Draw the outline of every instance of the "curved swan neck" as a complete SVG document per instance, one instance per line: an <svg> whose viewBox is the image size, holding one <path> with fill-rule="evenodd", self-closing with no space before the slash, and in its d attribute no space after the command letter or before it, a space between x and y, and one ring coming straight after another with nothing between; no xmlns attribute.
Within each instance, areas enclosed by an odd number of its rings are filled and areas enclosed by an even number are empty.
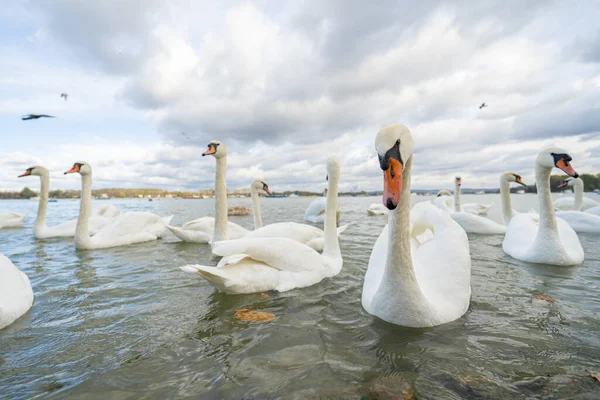
<svg viewBox="0 0 600 400"><path fill-rule="evenodd" d="M326 216L324 224L324 244L323 255L328 257L337 258L341 258L341 254L337 231L337 205L339 173L334 173L329 176L328 185L328 189L326 201Z"/></svg>
<svg viewBox="0 0 600 400"><path fill-rule="evenodd" d="M583 182L580 178L576 178L574 184L574 210L577 211L581 211L583 204L583 196L584 186Z"/></svg>
<svg viewBox="0 0 600 400"><path fill-rule="evenodd" d="M251 185L252 210L255 230L260 228L264 225L263 224L261 216L260 203L260 198L257 189L253 188L255 187Z"/></svg>
<svg viewBox="0 0 600 400"><path fill-rule="evenodd" d="M461 210L461 202L460 198L461 194L461 186L457 185L459 184L455 182L455 212L460 212Z"/></svg>
<svg viewBox="0 0 600 400"><path fill-rule="evenodd" d="M500 182L500 193L502 208L502 213L505 225L508 225L510 221L513 217L513 214L510 197L510 184L504 175L501 175Z"/></svg>
<svg viewBox="0 0 600 400"><path fill-rule="evenodd" d="M226 155L216 159L216 169L215 192L215 227L213 237L213 243L220 241L229 239L228 233L227 200L226 173L227 159Z"/></svg>
<svg viewBox="0 0 600 400"><path fill-rule="evenodd" d="M545 232L553 232L557 233L557 226L556 217L550 191L550 181L551 169L542 166L538 164L535 171L538 196L539 200L540 214L540 225L538 234Z"/></svg>
<svg viewBox="0 0 600 400"><path fill-rule="evenodd" d="M40 177L40 189L38 211L34 225L34 230L42 228L45 226L47 211L48 202L49 180L49 174L45 171Z"/></svg>
<svg viewBox="0 0 600 400"><path fill-rule="evenodd" d="M88 247L90 240L88 221L91 211L92 204L91 203L92 192L91 187L92 177L90 173L89 175L82 175L82 190L80 196L80 210L75 233L75 240L77 247Z"/></svg>

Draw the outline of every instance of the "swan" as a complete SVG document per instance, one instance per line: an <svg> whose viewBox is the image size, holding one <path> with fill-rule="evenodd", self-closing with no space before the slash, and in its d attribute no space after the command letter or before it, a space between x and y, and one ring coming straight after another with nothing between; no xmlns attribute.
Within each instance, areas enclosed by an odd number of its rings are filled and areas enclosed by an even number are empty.
<svg viewBox="0 0 600 400"><path fill-rule="evenodd" d="M372 203L368 208L367 211L368 215L372 216L377 215L388 215L389 211L384 205L376 203Z"/></svg>
<svg viewBox="0 0 600 400"><path fill-rule="evenodd" d="M319 282L325 278L337 275L341 270L343 263L336 230L337 195L340 163L336 156L328 158L327 165L329 193L327 200L325 228L325 246L322 254L303 244L288 238L275 237L245 238L215 243L212 252L223 257L216 267L196 265L189 265L181 267L183 271L205 279L220 291L232 294L240 294L261 292L271 290L283 291L310 286Z"/></svg>
<svg viewBox="0 0 600 400"><path fill-rule="evenodd" d="M11 324L29 310L33 304L34 297L31 285L27 275L22 272L4 255L0 253L0 330Z"/></svg>
<svg viewBox="0 0 600 400"><path fill-rule="evenodd" d="M418 203L410 210L410 196L413 138L408 128L399 124L386 126L378 132L375 144L384 178L383 202L390 211L387 224L373 247L363 285L362 306L367 312L393 324L411 327L430 327L453 321L462 316L468 309L471 291L470 285L471 263L468 238L463 229L445 212L427 202Z"/></svg>
<svg viewBox="0 0 600 400"><path fill-rule="evenodd" d="M567 210L584 211L592 207L600 206L600 202L588 198L583 196L584 188L584 181L580 178L568 178L557 188L561 189L567 187L574 187L574 197L560 198L554 201L554 206L556 210Z"/></svg>
<svg viewBox="0 0 600 400"><path fill-rule="evenodd" d="M583 194L581 193L575 195L574 204L574 210L570 211L557 211L556 216L564 220L578 233L600 233L600 214L595 214L594 208L598 208L600 212L600 207L593 207L586 210L586 212L581 211ZM569 185L573 185L573 181L581 181L581 178L570 178L565 180L564 180L562 184L557 187L560 189L566 187Z"/></svg>
<svg viewBox="0 0 600 400"><path fill-rule="evenodd" d="M513 209L511 205L510 194L510 182L515 182L523 186L527 186L522 180L521 176L513 172L506 172L500 175L500 195L501 199L503 220L505 225L508 226L514 215L519 214L519 212Z"/></svg>
<svg viewBox="0 0 600 400"><path fill-rule="evenodd" d="M80 199L80 210L75 233L75 244L78 249L96 249L114 247L150 241L155 240L163 236L166 231L166 226L173 217L163 218L155 214L147 212L128 212L118 217L91 237L89 233L89 220L91 212L91 194L92 172L91 166L85 162L76 162L71 169L64 174L79 173L82 180L82 189Z"/></svg>
<svg viewBox="0 0 600 400"><path fill-rule="evenodd" d="M248 230L237 224L228 221L227 215L228 211L227 206L226 169L227 163L227 150L225 144L217 140L213 140L208 144L208 148L201 156L212 155L216 160L215 203L215 217L202 217L188 222L180 227L166 226L173 234L183 241L187 242L202 243L208 243L231 239L238 239L248 234ZM258 194L254 195L251 186L251 190L254 212L256 223L256 215L259 215L259 210L255 208L258 204Z"/></svg>
<svg viewBox="0 0 600 400"><path fill-rule="evenodd" d="M577 235L567 222L556 217L550 191L550 176L553 167L557 167L569 175L575 177L579 176L570 164L572 159L565 150L553 146L540 152L536 159L536 180L540 210L539 216L532 213L521 214L514 216L509 225L503 243L503 250L515 259L535 263L563 266L577 265L582 263L584 259L584 253Z"/></svg>
<svg viewBox="0 0 600 400"><path fill-rule="evenodd" d="M22 223L27 215L27 213L22 214L13 212L0 212L0 229L5 228L13 228L20 227Z"/></svg>
<svg viewBox="0 0 600 400"><path fill-rule="evenodd" d="M600 216L600 206L596 206L598 207L593 207L586 210L585 209L585 213L587 213Z"/></svg>
<svg viewBox="0 0 600 400"><path fill-rule="evenodd" d="M320 197L312 201L308 207L305 213L304 220L308 222L317 223L322 223L325 221L326 199L327 193L327 189L325 189L322 197ZM341 214L341 210L339 207L336 211L336 220L339 225L340 218Z"/></svg>
<svg viewBox="0 0 600 400"><path fill-rule="evenodd" d="M18 176L19 178L29 176L39 176L41 185L40 190L40 197L37 215L34 225L34 237L38 239L43 239L59 237L74 237L77 224L77 220L70 220L51 227L46 226L46 217L48 202L49 180L49 170L40 165L37 165L26 169L25 173ZM113 220L115 216L120 215L120 210L113 206L105 206L97 210L95 214L89 218L89 230L90 234L94 234Z"/></svg>
<svg viewBox="0 0 600 400"><path fill-rule="evenodd" d="M484 205L477 203L468 203L461 205L461 199L460 201L462 180L461 177L456 177L455 180L455 211L461 211L477 215L481 215L484 216L488 214L489 209L493 204Z"/></svg>

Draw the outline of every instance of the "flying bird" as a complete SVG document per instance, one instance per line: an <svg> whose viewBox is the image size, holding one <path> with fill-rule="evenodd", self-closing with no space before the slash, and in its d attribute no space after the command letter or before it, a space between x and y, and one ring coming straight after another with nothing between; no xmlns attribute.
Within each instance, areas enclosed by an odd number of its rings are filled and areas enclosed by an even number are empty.
<svg viewBox="0 0 600 400"><path fill-rule="evenodd" d="M22 116L22 120L29 120L43 118L55 118L54 116L41 114L40 115L36 114L27 114L29 115Z"/></svg>
<svg viewBox="0 0 600 400"><path fill-rule="evenodd" d="M479 106L479 109L481 109L485 107L489 107L488 106L485 102L483 103Z"/></svg>
<svg viewBox="0 0 600 400"><path fill-rule="evenodd" d="M64 98L65 101L67 101L68 95L67 93L61 93L60 97L63 98Z"/></svg>
<svg viewBox="0 0 600 400"><path fill-rule="evenodd" d="M192 140L191 139L185 132L181 132L181 134L187 138L188 140Z"/></svg>

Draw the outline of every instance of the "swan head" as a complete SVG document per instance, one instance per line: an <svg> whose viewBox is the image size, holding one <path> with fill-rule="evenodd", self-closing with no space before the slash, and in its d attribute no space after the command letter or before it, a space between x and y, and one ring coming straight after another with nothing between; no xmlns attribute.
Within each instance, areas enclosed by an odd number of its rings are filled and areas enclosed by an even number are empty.
<svg viewBox="0 0 600 400"><path fill-rule="evenodd" d="M406 126L399 124L393 124L383 128L377 133L375 141L375 146L379 159L380 166L383 171L384 180L383 203L389 210L394 210L400 201L402 189L402 174L406 164L411 157L414 144L412 135Z"/></svg>
<svg viewBox="0 0 600 400"><path fill-rule="evenodd" d="M452 196L452 194L447 190L440 190L437 195L436 197L447 196Z"/></svg>
<svg viewBox="0 0 600 400"><path fill-rule="evenodd" d="M459 188L462 184L462 178L460 176L456 176L458 177L455 177L455 182L456 186L459 186Z"/></svg>
<svg viewBox="0 0 600 400"><path fill-rule="evenodd" d="M573 168L570 163L572 160L572 158L564 149L556 147L549 147L540 152L537 157L536 162L537 164L546 168L552 169L553 167L557 167L567 174L575 178L579 176Z"/></svg>
<svg viewBox="0 0 600 400"><path fill-rule="evenodd" d="M335 177L339 176L340 168L340 161L339 157L335 156L332 156L327 159L326 169L327 171L327 176L326 178L328 181L330 176L335 176Z"/></svg>
<svg viewBox="0 0 600 400"><path fill-rule="evenodd" d="M262 191L269 195L272 195L272 193L269 189L268 185L267 184L264 180L259 179L255 179L251 184L251 188L257 191L258 192Z"/></svg>
<svg viewBox="0 0 600 400"><path fill-rule="evenodd" d="M216 140L211 140L208 145L207 144L208 148L202 155L203 156L209 155L213 155L215 158L219 158L223 157L227 155L227 150L225 144L221 142Z"/></svg>
<svg viewBox="0 0 600 400"><path fill-rule="evenodd" d="M526 187L527 186L522 180L521 176L518 174L508 171L510 172L505 172L502 176L505 181L510 182L515 182L521 185Z"/></svg>
<svg viewBox="0 0 600 400"><path fill-rule="evenodd" d="M83 176L86 175L91 175L91 169L90 165L85 162L81 161L77 161L79 162L75 162L72 168L64 173L65 175L67 174L74 173L78 173Z"/></svg>
<svg viewBox="0 0 600 400"><path fill-rule="evenodd" d="M22 174L17 177L21 178L19 177L32 176L43 176L48 174L48 170L44 167L39 165L37 165L26 169L25 173Z"/></svg>

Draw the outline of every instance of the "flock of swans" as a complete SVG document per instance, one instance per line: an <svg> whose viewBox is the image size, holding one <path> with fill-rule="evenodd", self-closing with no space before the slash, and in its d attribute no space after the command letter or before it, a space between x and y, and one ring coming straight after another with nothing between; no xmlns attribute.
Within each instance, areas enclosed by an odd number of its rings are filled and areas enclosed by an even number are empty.
<svg viewBox="0 0 600 400"><path fill-rule="evenodd" d="M376 134L375 145L383 175L383 202L366 210L371 215L388 214L388 221L373 247L363 285L362 304L366 311L390 323L410 327L431 327L452 321L462 316L469 307L471 291L471 259L467 234L504 234L503 251L514 258L533 263L567 266L582 264L585 256L576 232L600 233L600 204L583 198L583 183L571 165L571 158L565 150L553 147L545 149L538 154L535 166L540 211L519 212L511 207L509 183L525 184L518 173L506 172L500 178L503 225L485 217L491 205L462 204L460 199L461 177L456 177L454 197L447 191L440 191L434 200L417 203L411 208L411 169L413 161L413 136L407 127L396 123L382 129ZM77 162L65 174L80 174L82 183L79 218L50 227L46 225L49 179L48 170L41 166L30 167L22 176L39 176L41 184L39 208L33 231L35 238L74 237L76 247L82 249L99 249L157 240L169 230L182 241L210 244L213 254L222 257L216 267L198 264L181 266L181 271L206 280L220 291L231 294L256 293L272 290L283 291L310 286L339 273L344 265L338 238L348 226L338 227L339 209L337 203L341 161L333 155L326 162L328 192L311 213L323 219L324 230L301 223L285 222L262 225L259 193L271 193L263 180L252 181L251 188L254 230L248 230L228 220L226 177L227 149L223 142L211 141L202 156L211 155L216 161L215 200L215 216L198 218L178 227L170 225L172 216L164 217L148 212L122 212L113 205L92 211L91 202L92 168L87 162ZM29 279L7 258L0 254L0 329L12 323L32 306L34 297ZM572 176L562 184L575 187L575 199L560 199L553 203L550 191L550 175L554 167ZM25 216L13 213L0 214L0 227L18 226Z"/></svg>

